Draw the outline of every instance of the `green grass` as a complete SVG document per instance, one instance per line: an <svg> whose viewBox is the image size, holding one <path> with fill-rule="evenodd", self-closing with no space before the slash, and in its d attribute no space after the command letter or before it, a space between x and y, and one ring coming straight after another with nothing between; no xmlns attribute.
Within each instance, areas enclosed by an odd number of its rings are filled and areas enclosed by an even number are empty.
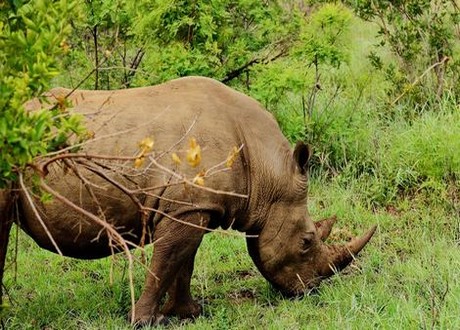
<svg viewBox="0 0 460 330"><path fill-rule="evenodd" d="M356 187L344 188L338 184L312 180L310 192L310 210L315 220L333 213L338 214L340 220L333 235L337 240L349 233L358 234L375 222L379 225L378 232L355 263L343 273L323 283L317 293L298 299L285 299L272 289L257 271L246 252L244 239L233 235L209 234L199 249L192 286L193 295L203 304L203 315L193 322L173 321L171 328L190 329L291 329L310 328L314 329L399 328L409 329L428 328L452 329L460 328L458 313L460 309L460 282L459 217L439 206L430 206L416 200L403 201L391 208L371 211L363 202ZM40 249L27 237L20 233L16 278L11 266L7 272L6 284L12 303L4 318L7 329L130 329L125 317L130 309L130 303L125 260L120 256L94 261L81 261L60 257ZM135 277L136 293L138 296L143 284L144 270L136 266ZM112 267L113 283L109 282ZM14 254L10 251L10 262Z"/></svg>

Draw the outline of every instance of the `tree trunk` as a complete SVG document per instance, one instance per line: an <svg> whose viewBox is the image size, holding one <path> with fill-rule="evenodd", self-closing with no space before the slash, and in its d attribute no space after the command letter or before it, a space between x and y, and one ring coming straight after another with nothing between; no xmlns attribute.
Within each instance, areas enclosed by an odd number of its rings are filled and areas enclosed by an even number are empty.
<svg viewBox="0 0 460 330"><path fill-rule="evenodd" d="M15 199L10 189L4 189L0 191L0 306L3 305L3 278L6 259L9 236L11 228L13 221L12 212Z"/></svg>

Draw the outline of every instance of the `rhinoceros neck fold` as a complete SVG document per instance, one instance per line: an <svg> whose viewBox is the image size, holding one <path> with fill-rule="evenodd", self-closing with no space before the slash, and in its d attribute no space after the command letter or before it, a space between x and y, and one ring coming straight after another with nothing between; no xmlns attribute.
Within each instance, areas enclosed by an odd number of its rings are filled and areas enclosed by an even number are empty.
<svg viewBox="0 0 460 330"><path fill-rule="evenodd" d="M263 227L261 230L248 233L247 242L248 251L254 263L263 276L270 282L273 283L274 269L279 260L284 258L284 253L283 244L280 234L283 226L281 222L277 224Z"/></svg>

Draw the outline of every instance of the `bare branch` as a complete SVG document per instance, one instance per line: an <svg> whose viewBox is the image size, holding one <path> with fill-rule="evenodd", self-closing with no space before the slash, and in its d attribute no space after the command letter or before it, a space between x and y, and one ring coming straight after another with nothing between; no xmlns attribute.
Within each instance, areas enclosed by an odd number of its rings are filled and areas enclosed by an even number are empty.
<svg viewBox="0 0 460 330"><path fill-rule="evenodd" d="M74 153L69 153L65 154L62 154L55 156L39 166L39 170L46 174L47 172L48 174L48 169L47 169L49 165L50 164L59 160L65 159L76 158L81 158L89 160L93 159L116 160L134 160L138 158L138 156L122 156L102 155L94 154ZM149 155L151 154L145 154L147 155L145 156Z"/></svg>
<svg viewBox="0 0 460 330"><path fill-rule="evenodd" d="M166 107L164 111L163 111L150 121L147 122L141 125L136 126L123 131L121 131L111 134L109 134L93 138L67 147L54 152L51 152L41 157L41 158L45 158L50 157L57 155L62 154L75 149L100 140L107 139L125 134L138 130L139 128L151 125L162 115L165 110L166 112L169 108L170 107Z"/></svg>
<svg viewBox="0 0 460 330"><path fill-rule="evenodd" d="M418 77L409 85L409 87L404 90L403 93L398 96L395 100L391 102L391 106L393 106L406 94L422 80L424 76L425 76L432 70L441 65L445 63L449 60L449 56L446 56L438 62L435 63L429 67Z"/></svg>
<svg viewBox="0 0 460 330"><path fill-rule="evenodd" d="M214 229L194 224L180 219L171 215L160 210L144 206L143 209L155 212L169 219L188 226L208 232L212 232L224 234L234 236L241 237L245 237L256 238L259 236L257 235L252 235L236 232L230 232L226 230Z"/></svg>
<svg viewBox="0 0 460 330"><path fill-rule="evenodd" d="M50 240L59 255L63 256L63 254L59 248L53 237L40 215L33 201L27 188L24 183L22 173L19 173L19 183L21 188L24 193L29 204L34 214Z"/></svg>
<svg viewBox="0 0 460 330"><path fill-rule="evenodd" d="M133 258L128 246L127 242L110 224L96 216L90 212L82 208L75 204L71 201L63 196L58 192L53 189L44 182L44 180L40 180L40 185L43 190L51 194L60 201L64 204L79 212L104 228L109 236L112 237L123 250L128 260L128 264L129 272L128 271L131 300L132 310L132 319L134 319L135 313L135 294L134 290L133 269ZM23 186L22 176L20 176L20 180Z"/></svg>
<svg viewBox="0 0 460 330"><path fill-rule="evenodd" d="M197 121L199 116L197 115L192 122L189 127L186 131L177 142L172 145L169 149L161 153L157 156L157 159L161 159L164 155L170 153L175 147L181 143L190 132L195 125Z"/></svg>
<svg viewBox="0 0 460 330"><path fill-rule="evenodd" d="M189 185L190 185L196 188L200 189L220 195L226 195L235 197L246 198L246 200L249 196L247 195L231 192L219 190L214 189L209 187L198 185L189 180L182 175L177 173L162 165L158 163L155 159L151 157L151 160L157 167L166 172L177 178L182 180Z"/></svg>

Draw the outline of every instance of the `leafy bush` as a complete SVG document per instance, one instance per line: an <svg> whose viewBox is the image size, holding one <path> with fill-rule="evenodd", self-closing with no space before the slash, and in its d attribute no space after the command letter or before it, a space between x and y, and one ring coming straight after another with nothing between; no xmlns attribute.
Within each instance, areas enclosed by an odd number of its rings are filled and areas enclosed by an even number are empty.
<svg viewBox="0 0 460 330"><path fill-rule="evenodd" d="M437 101L446 93L459 93L458 83L459 77L458 46L458 31L460 19L460 11L458 5L450 0L432 1L428 0L424 1L414 0L396 1L381 0L375 1L366 0L362 1L346 1L350 6L354 8L359 16L379 26L378 36L379 40L378 46L385 47L390 50L392 57L382 58L375 50L370 53L370 58L375 67L385 72L387 79L392 83L387 91L392 105L400 101L404 101L421 112L427 103L432 107L436 107Z"/></svg>
<svg viewBox="0 0 460 330"><path fill-rule="evenodd" d="M93 69L84 86L99 89L112 89L124 87L156 84L170 79L190 75L199 75L211 77L228 82L249 72L249 67L256 63L270 62L275 58L284 55L292 40L296 40L300 16L296 9L286 10L279 1L238 0L229 2L224 0L210 1L196 0L198 1L142 0L134 2L111 0L86 1L84 9L87 15L83 23L76 23L76 33L72 41L72 62L68 61L69 80L80 82Z"/></svg>
<svg viewBox="0 0 460 330"><path fill-rule="evenodd" d="M50 111L46 110L31 113L25 111L23 104L28 100L43 93L49 86L50 80L58 74L58 66L57 57L66 51L67 46L66 39L70 32L68 20L75 10L75 2L63 0L55 1L47 0L28 1L17 1L0 4L0 112L0 188L17 178L17 172L25 167L35 156L55 150L63 145L71 135L81 131L78 117L66 115L64 102Z"/></svg>

